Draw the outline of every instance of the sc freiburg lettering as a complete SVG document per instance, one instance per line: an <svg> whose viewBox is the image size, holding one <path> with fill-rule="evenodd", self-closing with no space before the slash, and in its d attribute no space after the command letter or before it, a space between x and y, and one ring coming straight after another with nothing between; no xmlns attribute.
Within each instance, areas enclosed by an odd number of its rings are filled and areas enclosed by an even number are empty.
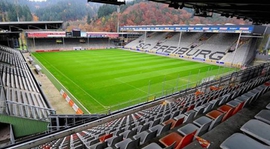
<svg viewBox="0 0 270 149"><path fill-rule="evenodd" d="M209 55L209 59L216 60L220 60L227 54L224 52L215 52Z"/></svg>

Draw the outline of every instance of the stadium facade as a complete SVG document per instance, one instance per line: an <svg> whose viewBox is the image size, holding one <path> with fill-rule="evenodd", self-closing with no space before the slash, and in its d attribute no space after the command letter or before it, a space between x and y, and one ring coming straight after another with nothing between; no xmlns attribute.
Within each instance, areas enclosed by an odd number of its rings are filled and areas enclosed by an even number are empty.
<svg viewBox="0 0 270 149"><path fill-rule="evenodd" d="M1 121L3 132L10 132L8 136L1 141L9 148L52 148L56 147L63 148L139 148L155 146L161 148L172 145L171 140L177 137L178 141L185 138L189 138L187 143L175 142L179 148L192 144L194 136L202 137L206 134L210 134L212 129L222 123L241 112L242 109L252 107L269 90L269 72L270 66L268 62L255 66L245 68L234 73L201 84L193 88L189 88L151 101L133 106L105 115L87 115L79 116L73 115L57 116L47 101L21 52L7 46L1 46L1 81ZM130 41L120 37L127 35L116 33L93 33L87 32L78 34L74 36L62 31L26 31L27 42L30 52L46 52L72 50L84 50L115 47L119 45L110 43L111 38L116 40L123 49L174 57L232 67L239 67L248 66L255 59L258 46L263 35L268 33L268 28L260 26L227 26L195 25L193 26L136 26L122 27L121 31L144 32L130 36L136 39L122 45L121 41ZM209 121L201 126L195 123L201 119Z"/></svg>

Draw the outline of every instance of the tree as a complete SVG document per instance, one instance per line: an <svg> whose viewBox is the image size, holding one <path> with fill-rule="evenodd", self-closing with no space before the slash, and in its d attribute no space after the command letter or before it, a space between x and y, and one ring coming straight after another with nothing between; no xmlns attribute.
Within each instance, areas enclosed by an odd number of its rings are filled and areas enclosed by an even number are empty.
<svg viewBox="0 0 270 149"><path fill-rule="evenodd" d="M32 20L35 21L39 21L39 18L34 14L32 14Z"/></svg>
<svg viewBox="0 0 270 149"><path fill-rule="evenodd" d="M107 4L102 6L98 9L98 18L99 18L110 15L111 13L112 15L112 13L117 11L117 6Z"/></svg>
<svg viewBox="0 0 270 149"><path fill-rule="evenodd" d="M88 12L87 19L87 24L90 24L92 19L89 13Z"/></svg>

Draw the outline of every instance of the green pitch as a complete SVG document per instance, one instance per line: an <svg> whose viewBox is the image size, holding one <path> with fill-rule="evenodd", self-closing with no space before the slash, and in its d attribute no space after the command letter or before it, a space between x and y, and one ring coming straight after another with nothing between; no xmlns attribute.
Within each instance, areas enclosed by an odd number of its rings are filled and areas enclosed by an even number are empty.
<svg viewBox="0 0 270 149"><path fill-rule="evenodd" d="M119 109L152 99L167 94L183 89L187 87L192 87L201 81L201 79L215 75L215 76L229 72L234 70L232 68L228 68L190 61L148 54L115 49L108 50L74 51L58 52L32 53L67 89L92 113L97 113L107 111L108 109L115 110Z"/></svg>

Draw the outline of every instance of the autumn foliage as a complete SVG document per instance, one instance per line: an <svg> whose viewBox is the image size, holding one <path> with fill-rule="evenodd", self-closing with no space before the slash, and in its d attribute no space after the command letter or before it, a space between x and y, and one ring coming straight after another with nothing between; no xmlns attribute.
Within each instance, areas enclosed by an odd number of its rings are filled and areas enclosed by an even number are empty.
<svg viewBox="0 0 270 149"><path fill-rule="evenodd" d="M104 16L93 21L89 24L85 23L78 26L83 30L92 31L117 31L117 19L119 14L119 22L120 26L133 25L163 25L184 24L223 24L227 23L240 24L245 24L249 23L239 19L222 17L218 14L214 14L212 18L208 18L193 16L193 10L189 9L178 9L178 10L171 8L166 4L162 4L153 2L142 2L134 4L126 9L121 13L114 12L108 16Z"/></svg>

